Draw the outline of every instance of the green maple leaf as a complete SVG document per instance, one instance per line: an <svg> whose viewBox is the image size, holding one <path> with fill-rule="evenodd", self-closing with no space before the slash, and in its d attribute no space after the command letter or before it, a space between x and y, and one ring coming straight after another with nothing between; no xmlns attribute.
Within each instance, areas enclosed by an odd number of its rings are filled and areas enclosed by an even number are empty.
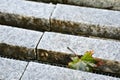
<svg viewBox="0 0 120 80"><path fill-rule="evenodd" d="M80 61L79 57L72 57L71 60L72 58L72 62L69 62L68 65L70 68L77 69L76 63L77 65L78 61L79 63Z"/></svg>
<svg viewBox="0 0 120 80"><path fill-rule="evenodd" d="M93 51L87 51L81 58L77 57L72 57L72 62L69 62L68 67L79 70L88 71L92 71L92 67L96 67L96 63L95 65L96 61L92 56L93 55Z"/></svg>
<svg viewBox="0 0 120 80"><path fill-rule="evenodd" d="M91 63L95 63L97 61L91 56L93 55L93 51L89 51L85 52L85 53L81 58L82 61L90 62Z"/></svg>

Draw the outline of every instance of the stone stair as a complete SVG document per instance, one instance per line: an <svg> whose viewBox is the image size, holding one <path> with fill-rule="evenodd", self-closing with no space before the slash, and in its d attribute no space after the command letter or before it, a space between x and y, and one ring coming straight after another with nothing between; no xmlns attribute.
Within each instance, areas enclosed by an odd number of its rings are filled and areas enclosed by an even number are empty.
<svg viewBox="0 0 120 80"><path fill-rule="evenodd" d="M52 4L37 2L21 0L0 0L0 57L0 80L90 80L120 80L120 44L120 14L119 10L117 11L102 9L83 7L80 6L66 5L68 3L61 4ZM67 65L70 60L71 56L75 55L66 48L69 47L75 51L76 55L81 56L83 55L83 53L89 50L94 50L95 54L93 56L100 59L105 60L106 65L110 65L106 68L101 68L103 69L98 68L99 70L96 75L96 72L93 73L81 71L76 70L68 69ZM115 72L117 70L118 75L112 75L111 72ZM47 0L51 2L53 0ZM105 72L109 72L106 75ZM112 70L110 72L108 69ZM119 78L114 78L118 76ZM102 74L99 72L103 72ZM6 59L11 58L13 59ZM119 0L118 3L119 5Z"/></svg>
<svg viewBox="0 0 120 80"><path fill-rule="evenodd" d="M8 0L1 0L0 3L0 24L14 26L29 29L41 31L48 31L59 32L69 34L82 35L89 36L93 36L109 38L118 39L120 40L120 20L119 15L120 17L120 13L119 11L115 11L99 9L82 7L76 6L64 5L60 4L56 5L41 3L32 2L21 0L14 1Z"/></svg>
<svg viewBox="0 0 120 80"><path fill-rule="evenodd" d="M119 80L119 78L116 78L108 76L95 74L87 72L78 71L65 68L57 67L58 66L53 66L45 64L38 63L34 62L28 62L16 60L9 59L0 57L0 79L3 80L90 80L88 79L95 80Z"/></svg>

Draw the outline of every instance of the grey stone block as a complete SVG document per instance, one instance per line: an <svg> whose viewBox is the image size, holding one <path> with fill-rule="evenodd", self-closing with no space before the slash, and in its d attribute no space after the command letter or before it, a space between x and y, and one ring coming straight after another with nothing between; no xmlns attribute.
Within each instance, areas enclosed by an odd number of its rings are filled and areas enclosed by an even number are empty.
<svg viewBox="0 0 120 80"><path fill-rule="evenodd" d="M43 2L52 3L56 3L54 4L59 3L70 4L80 6L91 7L96 8L100 8L114 10L120 10L120 0L30 0L33 1Z"/></svg>
<svg viewBox="0 0 120 80"><path fill-rule="evenodd" d="M0 24L8 24L6 25L16 26L29 29L40 30L44 31L45 30L49 30L50 26L50 22L49 19L53 11L55 6L51 4L39 3L33 2L22 0L0 0Z"/></svg>
<svg viewBox="0 0 120 80"><path fill-rule="evenodd" d="M67 0L67 4L72 4L82 6L93 7L100 8L111 9L116 10L120 10L120 0Z"/></svg>
<svg viewBox="0 0 120 80"><path fill-rule="evenodd" d="M119 78L115 78L108 76L96 74L85 72L73 70L65 68L64 68L53 66L42 64L41 64L30 62L21 80L119 80Z"/></svg>
<svg viewBox="0 0 120 80"><path fill-rule="evenodd" d="M120 17L119 19L120 15L120 12L118 11L103 10L101 9L89 8L83 7L73 6L58 4L56 7L56 8L51 18L51 30L53 31L67 33L72 34L83 35L90 36L90 35L94 36L110 38L119 39L120 41Z"/></svg>
<svg viewBox="0 0 120 80"><path fill-rule="evenodd" d="M38 59L44 61L53 61L55 63L60 63L64 64L62 62L66 63L69 58L68 53L69 55L73 54L74 55L71 51L66 48L69 47L78 55L83 55L86 51L93 50L94 50L94 55L92 56L103 59L112 60L120 61L120 58L116 58L117 54L118 56L120 52L120 41L107 39L102 39L90 38L79 36L68 35L57 33L49 32L45 32L45 33L40 42L37 49L38 49ZM51 58L52 56L52 60ZM68 56L65 56L66 55Z"/></svg>
<svg viewBox="0 0 120 80"><path fill-rule="evenodd" d="M0 80L19 80L23 73L26 67L27 63L28 62L26 62L15 60L3 58L0 57Z"/></svg>
<svg viewBox="0 0 120 80"><path fill-rule="evenodd" d="M36 55L35 50L37 44L39 40L42 35L42 32L40 32L28 30L18 28L14 28L9 26L0 25L0 55L8 57L10 57L18 59L23 59L21 60L27 59L27 60L31 59L35 59Z"/></svg>

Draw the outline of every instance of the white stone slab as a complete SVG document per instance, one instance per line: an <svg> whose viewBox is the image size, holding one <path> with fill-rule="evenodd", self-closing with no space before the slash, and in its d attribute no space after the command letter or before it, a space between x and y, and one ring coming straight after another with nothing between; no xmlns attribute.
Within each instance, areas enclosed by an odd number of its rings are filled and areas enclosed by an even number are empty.
<svg viewBox="0 0 120 80"><path fill-rule="evenodd" d="M22 59L26 58L31 59L33 58L34 59L36 55L35 51L34 50L36 47L39 40L42 35L42 32L40 32L29 30L22 29L18 28L14 28L10 26L8 26L0 25L0 55L5 56L11 57L15 56L13 57Z"/></svg>
<svg viewBox="0 0 120 80"><path fill-rule="evenodd" d="M94 36L110 38L119 39L120 41L120 13L119 11L115 11L99 9L83 7L73 6L68 5L58 4L55 9L53 14L51 18L51 26L52 24L51 29L53 31L62 32L72 34L83 35L90 36L90 35Z"/></svg>
<svg viewBox="0 0 120 80"><path fill-rule="evenodd" d="M69 52L71 51L66 48L69 47L75 52L77 53L75 54L82 55L87 51L92 50L94 50L94 55L92 56L96 57L109 60L113 60L120 61L120 58L116 58L116 56L120 54L120 41L113 40L107 39L101 39L91 38L78 36L70 35L63 34L51 32L45 32L45 33L40 42L38 46L38 51L38 55L42 53L39 50L44 50L48 51L49 54L48 53L46 57L50 56L48 55L50 54L49 51L56 52L61 52L70 54L74 54L71 52ZM53 55L55 55L54 53Z"/></svg>
<svg viewBox="0 0 120 80"><path fill-rule="evenodd" d="M40 3L28 1L22 0L0 0L0 23L2 24L6 24L8 25L21 27L29 29L40 30L49 30L50 24L49 19L54 9L55 5L51 4Z"/></svg>
<svg viewBox="0 0 120 80"><path fill-rule="evenodd" d="M19 80L23 73L26 67L27 63L27 62L20 61L16 60L9 59L0 57L0 80Z"/></svg>
<svg viewBox="0 0 120 80"><path fill-rule="evenodd" d="M119 80L119 78L115 78L103 75L96 74L85 72L73 70L65 68L57 67L58 66L53 66L42 64L31 62L30 62L21 80Z"/></svg>

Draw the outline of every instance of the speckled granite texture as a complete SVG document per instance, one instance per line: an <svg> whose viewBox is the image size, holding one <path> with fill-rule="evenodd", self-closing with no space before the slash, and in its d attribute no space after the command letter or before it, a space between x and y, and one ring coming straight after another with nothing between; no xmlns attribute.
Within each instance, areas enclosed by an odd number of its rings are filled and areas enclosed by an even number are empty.
<svg viewBox="0 0 120 80"><path fill-rule="evenodd" d="M53 66L45 64L38 63L32 62L25 62L17 60L8 59L6 58L1 58L0 56L0 80L90 80L88 79L93 80L119 80L119 78L115 78L108 76L97 74L86 72L74 70L69 69L65 68L57 67L58 66Z"/></svg>
<svg viewBox="0 0 120 80"><path fill-rule="evenodd" d="M59 3L70 4L80 6L91 7L100 8L107 9L116 10L120 10L120 0L32 0L33 1L37 1L41 2L42 1L42 2L53 3Z"/></svg>
<svg viewBox="0 0 120 80"><path fill-rule="evenodd" d="M27 64L27 62L26 62L15 60L3 58L0 57L0 80L19 80L23 73Z"/></svg>
<svg viewBox="0 0 120 80"><path fill-rule="evenodd" d="M83 7L73 6L58 4L55 9L53 14L51 18L51 30L53 31L67 33L72 34L83 35L90 36L90 35L94 36L110 38L119 39L120 41L120 12L118 11L104 10L100 9L90 8Z"/></svg>
<svg viewBox="0 0 120 80"><path fill-rule="evenodd" d="M42 32L40 32L28 30L17 28L12 28L14 27L0 25L0 55L8 57L10 57L18 59L23 59L21 60L27 59L27 60L31 59L35 59L36 55L35 50L34 50L42 34Z"/></svg>
<svg viewBox="0 0 120 80"><path fill-rule="evenodd" d="M54 66L47 65L43 64L41 64L30 62L21 80L119 80L119 78L115 78L107 76L95 74L86 72L72 70L70 69L62 68Z"/></svg>
<svg viewBox="0 0 120 80"><path fill-rule="evenodd" d="M49 30L50 26L49 17L50 19L51 14L53 11L55 6L51 4L39 3L33 2L22 0L0 0L0 24L8 24L6 25L16 26L29 29L40 30L40 31Z"/></svg>
<svg viewBox="0 0 120 80"><path fill-rule="evenodd" d="M50 60L49 59L49 57L54 54L51 53L53 53L57 55L53 58L57 61L57 59L58 59L60 58L55 58L61 55L56 53L57 52L62 52L68 54L74 54L68 50L67 47L69 47L79 55L83 55L84 53L85 52L89 50L94 50L95 54L92 56L96 57L109 60L113 60L120 61L120 58L116 58L120 54L120 41L118 41L107 39L106 40L100 39L91 38L83 37L78 36L68 35L57 33L50 32L46 32L42 38L38 46L38 57L40 57L39 59L46 57L46 59ZM41 50L46 50L46 52L44 51ZM63 59L62 56L61 58Z"/></svg>
<svg viewBox="0 0 120 80"><path fill-rule="evenodd" d="M82 6L92 7L101 8L109 9L116 10L120 10L120 0L67 0L67 4L72 4Z"/></svg>

